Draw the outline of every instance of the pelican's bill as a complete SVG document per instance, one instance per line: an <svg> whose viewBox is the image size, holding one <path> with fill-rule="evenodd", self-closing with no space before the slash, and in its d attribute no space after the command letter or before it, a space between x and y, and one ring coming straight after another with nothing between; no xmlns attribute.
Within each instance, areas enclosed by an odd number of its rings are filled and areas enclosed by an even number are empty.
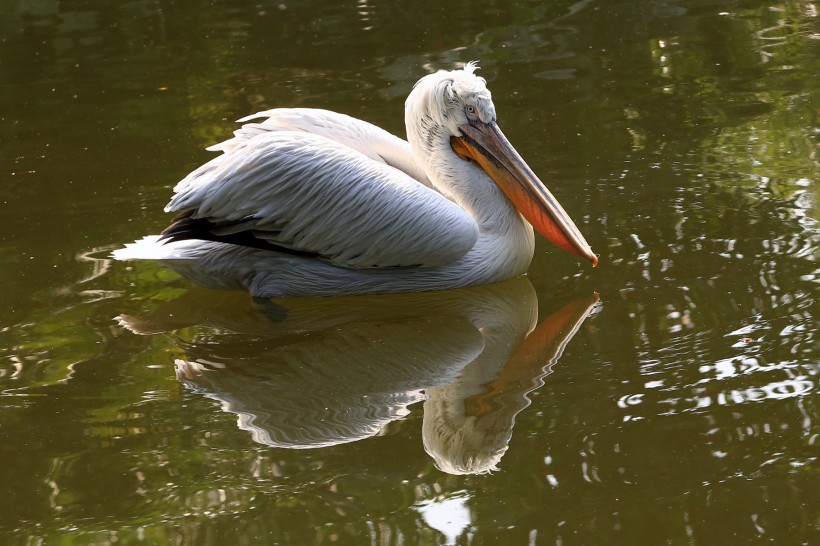
<svg viewBox="0 0 820 546"><path fill-rule="evenodd" d="M596 267L598 259L572 220L560 204L534 173L504 135L496 123L485 123L479 120L470 120L469 123L459 126L463 136L451 138L451 147L461 158L473 160L491 177L516 208L533 226L542 235L560 248L589 260Z"/></svg>

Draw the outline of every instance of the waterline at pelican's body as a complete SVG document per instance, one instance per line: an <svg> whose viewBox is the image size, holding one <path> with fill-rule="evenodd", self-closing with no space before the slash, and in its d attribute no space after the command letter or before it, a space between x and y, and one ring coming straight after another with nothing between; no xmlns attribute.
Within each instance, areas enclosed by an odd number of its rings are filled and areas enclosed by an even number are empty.
<svg viewBox="0 0 820 546"><path fill-rule="evenodd" d="M179 214L161 236L148 237L113 253L116 259L162 259L184 273L186 261L194 260L217 273L222 264L235 275L224 287L243 288L260 297L402 292L445 289L494 282L524 274L534 254L534 228L555 244L597 264L597 259L571 219L510 144L496 124L495 108L484 79L474 75L475 65L468 64L461 70L437 72L420 79L406 101L407 142L373 125L342 114L312 109L274 109L241 120L266 119L243 125L230 140L209 148L224 153L192 172L174 188L175 194L165 210Z"/></svg>

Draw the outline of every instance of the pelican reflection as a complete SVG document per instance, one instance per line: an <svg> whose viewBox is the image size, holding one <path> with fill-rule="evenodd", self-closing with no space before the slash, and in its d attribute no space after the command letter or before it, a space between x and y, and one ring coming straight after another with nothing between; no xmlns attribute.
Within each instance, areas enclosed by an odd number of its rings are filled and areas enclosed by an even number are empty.
<svg viewBox="0 0 820 546"><path fill-rule="evenodd" d="M375 296L280 299L284 318L272 318L269 309L253 303L245 294L197 288L143 316L118 316L120 323L139 335L177 330L174 340L185 352L185 359L176 359L176 376L189 388L220 403L223 410L235 414L240 428L249 432L257 443L281 448L302 449L332 446L382 434L388 424L409 414L408 405L423 401L423 445L440 470L455 474L493 471L509 445L516 415L529 404L528 393L541 386L569 342L596 305L597 293L568 304L538 324L538 302L534 289L525 276L501 283L449 291Z"/></svg>

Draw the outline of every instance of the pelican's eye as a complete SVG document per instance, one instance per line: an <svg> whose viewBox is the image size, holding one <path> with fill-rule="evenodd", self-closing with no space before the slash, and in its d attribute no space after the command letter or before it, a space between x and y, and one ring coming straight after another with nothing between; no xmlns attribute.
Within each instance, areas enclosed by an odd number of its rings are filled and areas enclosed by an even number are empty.
<svg viewBox="0 0 820 546"><path fill-rule="evenodd" d="M468 116L472 118L477 116L477 110L475 106L471 105L467 105L465 109L466 112Z"/></svg>

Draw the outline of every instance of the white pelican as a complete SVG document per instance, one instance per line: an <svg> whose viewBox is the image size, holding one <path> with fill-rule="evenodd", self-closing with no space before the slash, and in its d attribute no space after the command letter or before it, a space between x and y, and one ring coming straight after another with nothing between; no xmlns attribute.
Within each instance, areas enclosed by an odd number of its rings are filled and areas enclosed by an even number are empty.
<svg viewBox="0 0 820 546"><path fill-rule="evenodd" d="M257 297L358 294L437 290L496 282L525 273L534 253L534 228L557 246L597 263L597 258L568 215L511 145L496 123L496 111L484 79L475 75L476 64L470 62L462 70L442 71L420 78L405 102L407 142L369 123L338 113L313 109L274 109L243 118L239 123L266 117L261 123L246 123L230 139L208 149L224 152L191 173L174 187L175 194L164 210L179 213L162 235L147 238L114 252L117 259L157 259L180 265L190 259L219 268L219 262L257 262L231 284L248 290Z"/></svg>

